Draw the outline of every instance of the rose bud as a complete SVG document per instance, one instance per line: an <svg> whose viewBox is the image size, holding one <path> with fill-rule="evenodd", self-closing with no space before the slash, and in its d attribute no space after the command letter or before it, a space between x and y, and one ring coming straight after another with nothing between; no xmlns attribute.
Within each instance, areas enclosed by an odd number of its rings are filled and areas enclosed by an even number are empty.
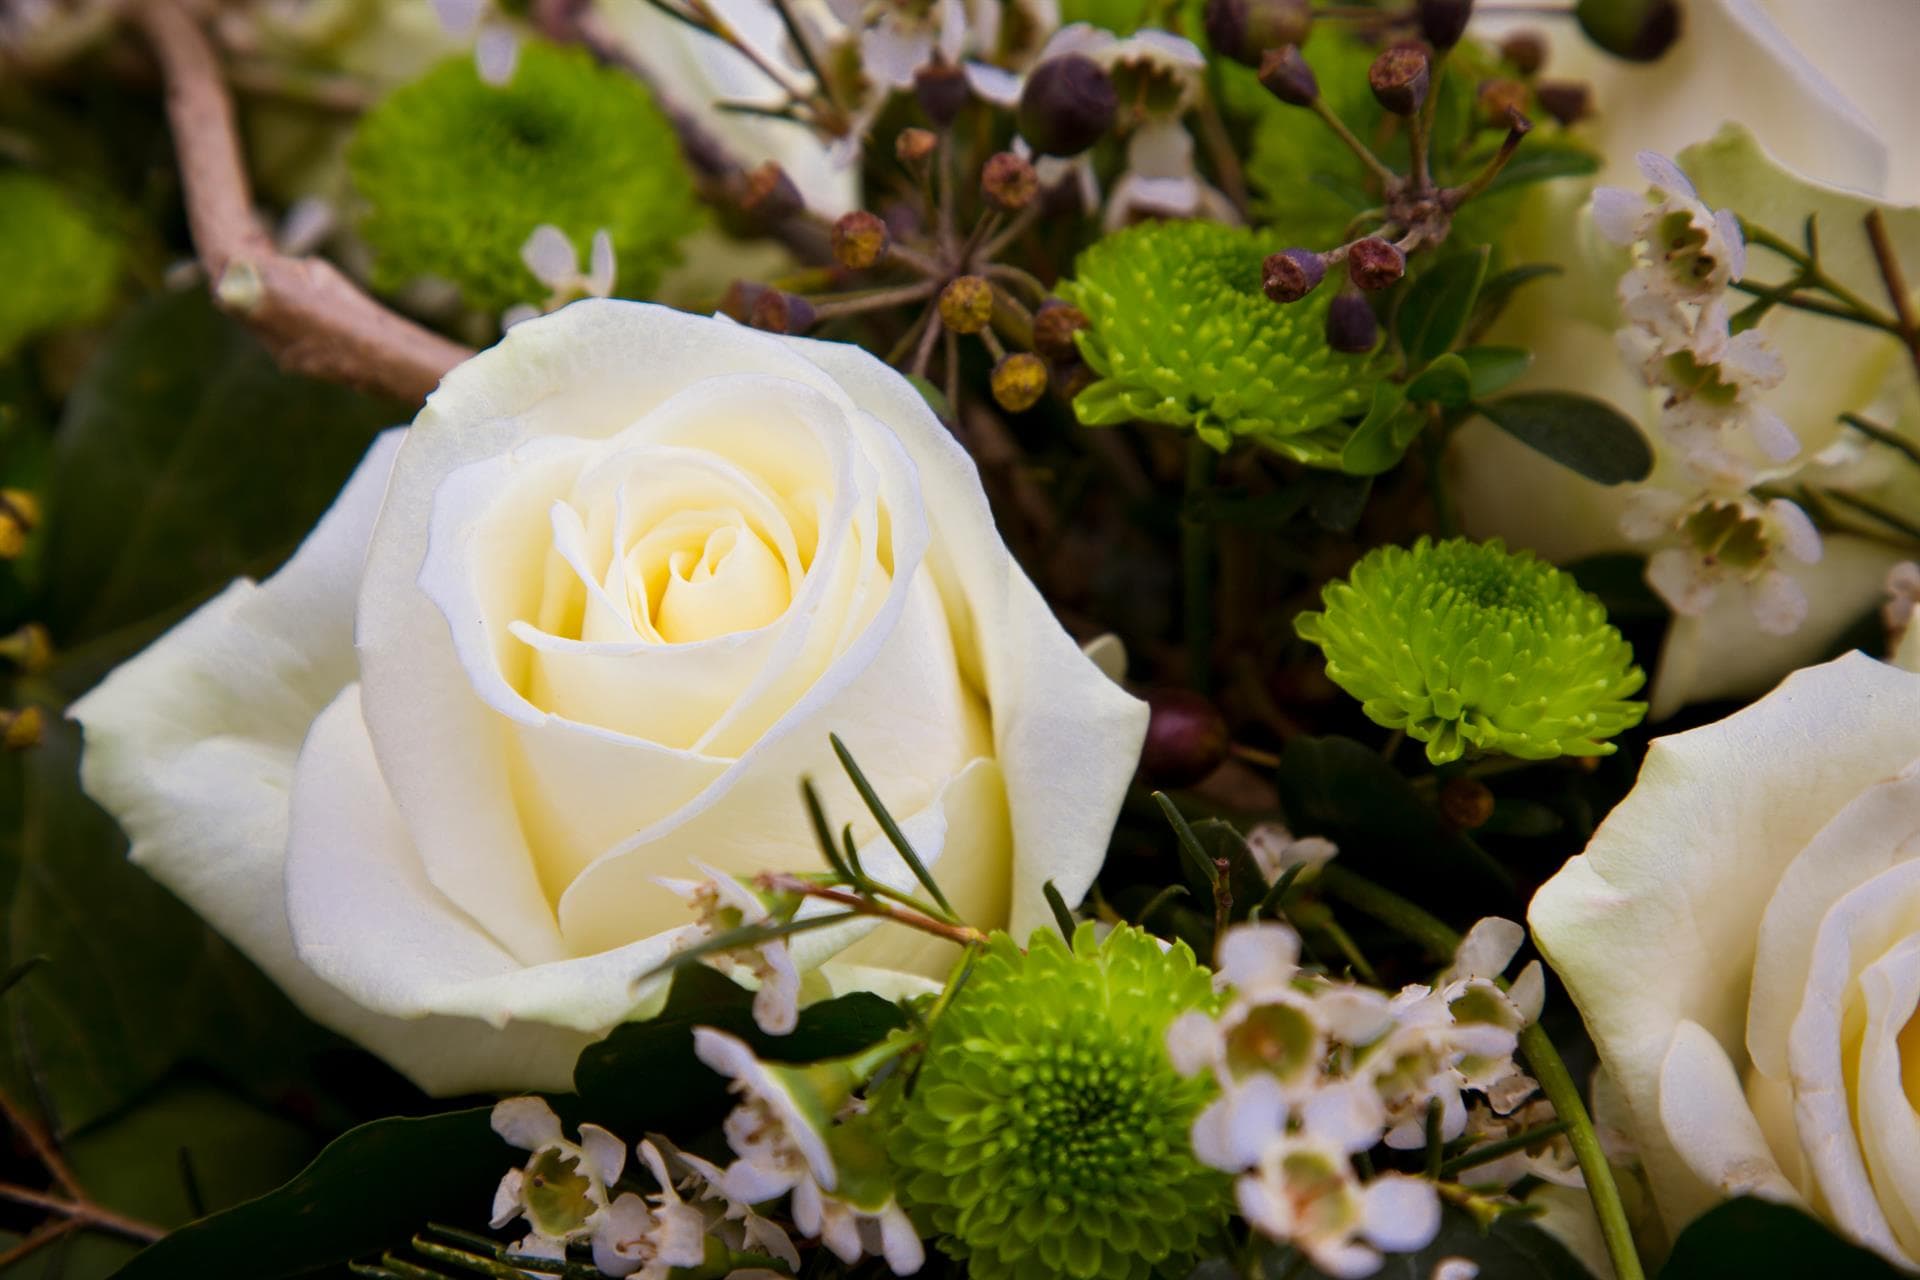
<svg viewBox="0 0 1920 1280"><path fill-rule="evenodd" d="M1418 0L1417 13L1422 35L1437 51L1450 50L1462 37L1472 15L1473 5L1472 0Z"/></svg>
<svg viewBox="0 0 1920 1280"><path fill-rule="evenodd" d="M1021 135L1040 154L1061 157L1076 155L1088 149L1113 127L1118 109L1117 95L1109 74L1091 59L1077 53L1046 59L1029 74L1019 102L1017 121Z"/></svg>
<svg viewBox="0 0 1920 1280"><path fill-rule="evenodd" d="M1290 45L1268 50L1263 56L1259 68L1259 78L1262 85L1282 101L1291 105L1305 107L1313 105L1319 94L1316 76L1297 46Z"/></svg>
<svg viewBox="0 0 1920 1280"><path fill-rule="evenodd" d="M1024 412L1038 402L1048 386L1048 371L1045 363L1039 356L1024 352L1016 352L1008 355L997 364L990 376L991 391L996 402L1010 413Z"/></svg>
<svg viewBox="0 0 1920 1280"><path fill-rule="evenodd" d="M941 64L927 64L915 72L914 95L922 110L935 126L943 129L951 125L968 102L970 94L964 71L959 67Z"/></svg>
<svg viewBox="0 0 1920 1280"><path fill-rule="evenodd" d="M833 256L840 265L852 271L870 268L882 258L889 244L889 235L884 221L870 211L855 210L841 216L832 227L831 246Z"/></svg>
<svg viewBox="0 0 1920 1280"><path fill-rule="evenodd" d="M1573 14L1588 38L1605 51L1626 60L1640 62L1658 60L1680 35L1681 12L1676 0L1578 0Z"/></svg>
<svg viewBox="0 0 1920 1280"><path fill-rule="evenodd" d="M1285 45L1302 45L1310 33L1313 19L1310 0L1209 0L1204 9L1203 20L1207 37L1214 50L1247 66L1257 68L1266 50Z"/></svg>
<svg viewBox="0 0 1920 1280"><path fill-rule="evenodd" d="M989 202L1004 212L1015 212L1029 205L1038 195L1039 186L1036 172L1031 162L1012 152L999 152L988 158L982 170L982 191Z"/></svg>
<svg viewBox="0 0 1920 1280"><path fill-rule="evenodd" d="M768 222L778 221L800 211L804 202L799 190L785 170L775 162L767 161L746 174L739 204L741 210L754 218Z"/></svg>
<svg viewBox="0 0 1920 1280"><path fill-rule="evenodd" d="M1368 237L1352 243L1347 256L1348 274L1357 288L1371 292L1389 287L1404 276L1406 263L1404 252L1395 245L1379 237Z"/></svg>
<svg viewBox="0 0 1920 1280"><path fill-rule="evenodd" d="M1303 248L1291 248L1267 257L1263 266L1263 288L1268 298L1276 303L1292 303L1305 297L1321 283L1326 273L1326 262L1322 254Z"/></svg>
<svg viewBox="0 0 1920 1280"><path fill-rule="evenodd" d="M1561 125L1571 125L1589 114L1591 106L1591 91L1585 83L1576 81L1540 81L1535 90L1541 108Z"/></svg>
<svg viewBox="0 0 1920 1280"><path fill-rule="evenodd" d="M1074 334L1089 327L1089 319L1079 308L1058 299L1048 299L1035 314L1033 324L1033 338L1035 350L1046 359L1059 363L1071 362L1079 357Z"/></svg>
<svg viewBox="0 0 1920 1280"><path fill-rule="evenodd" d="M1499 46L1501 54L1522 77L1534 76L1545 63L1547 55L1546 42L1539 33L1531 31L1518 31L1505 38Z"/></svg>
<svg viewBox="0 0 1920 1280"><path fill-rule="evenodd" d="M1227 758L1231 743L1226 720L1211 701L1192 691L1175 688L1150 689L1146 695L1150 718L1140 765L1141 775L1153 786L1177 788L1195 784L1214 772Z"/></svg>
<svg viewBox="0 0 1920 1280"><path fill-rule="evenodd" d="M1378 327L1372 309L1363 297L1356 293L1343 293L1335 297L1329 309L1326 326L1326 339L1331 349L1350 354L1363 354L1372 351L1378 336Z"/></svg>
<svg viewBox="0 0 1920 1280"><path fill-rule="evenodd" d="M1368 70L1368 83L1376 99L1384 109L1396 115L1410 116L1419 110L1428 93L1430 85L1429 59L1423 48L1403 45L1386 50L1375 59Z"/></svg>
<svg viewBox="0 0 1920 1280"><path fill-rule="evenodd" d="M988 327L993 314L993 298L991 285L981 276L968 275L958 277L948 283L939 295L938 308L943 323L952 331L962 334L978 333Z"/></svg>

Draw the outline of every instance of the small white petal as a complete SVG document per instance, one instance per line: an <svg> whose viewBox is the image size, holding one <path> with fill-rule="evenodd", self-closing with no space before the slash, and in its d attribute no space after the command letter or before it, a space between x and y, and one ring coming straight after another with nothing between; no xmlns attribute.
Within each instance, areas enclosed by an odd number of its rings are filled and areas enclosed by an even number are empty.
<svg viewBox="0 0 1920 1280"><path fill-rule="evenodd" d="M523 262L535 277L550 288L556 289L573 281L578 272L578 257L576 248L562 230L553 224L543 223L536 227L521 247L520 255Z"/></svg>
<svg viewBox="0 0 1920 1280"><path fill-rule="evenodd" d="M906 1214L895 1204L889 1204L879 1217L879 1226L882 1244L882 1254L894 1275L909 1275L918 1272L925 1263L925 1253L919 1234Z"/></svg>
<svg viewBox="0 0 1920 1280"><path fill-rule="evenodd" d="M1651 185L1670 195L1681 196L1690 200L1698 200L1697 191L1691 182L1671 159L1657 152L1648 150L1639 152L1636 157L1640 169Z"/></svg>
<svg viewBox="0 0 1920 1280"><path fill-rule="evenodd" d="M475 59L480 78L486 83L497 87L504 86L512 80L519 54L519 38L512 28L499 24L488 24L480 33L475 45Z"/></svg>
<svg viewBox="0 0 1920 1280"><path fill-rule="evenodd" d="M1511 986L1508 995L1527 1023L1537 1021L1544 1007L1545 989L1544 970L1537 959L1526 965Z"/></svg>
<svg viewBox="0 0 1920 1280"><path fill-rule="evenodd" d="M1491 978L1501 974L1526 939L1525 929L1516 922L1498 917L1487 917L1479 920L1471 927L1457 948L1454 961L1443 980L1446 984L1474 977Z"/></svg>
<svg viewBox="0 0 1920 1280"><path fill-rule="evenodd" d="M1751 588L1750 605L1755 619L1762 631L1772 635L1789 635L1797 631L1806 618L1809 606L1808 598L1800 585L1785 573L1775 570L1764 574Z"/></svg>
<svg viewBox="0 0 1920 1280"><path fill-rule="evenodd" d="M1289 926L1275 922L1235 926L1221 939L1218 948L1218 970L1234 988L1247 995L1285 988L1296 975L1300 949L1299 935Z"/></svg>
<svg viewBox="0 0 1920 1280"><path fill-rule="evenodd" d="M528 1096L505 1099L496 1104L491 1115L492 1129L507 1143L523 1150L536 1151L562 1142L562 1132L559 1118L547 1103L539 1097Z"/></svg>
<svg viewBox="0 0 1920 1280"><path fill-rule="evenodd" d="M1023 79L1014 73L985 63L969 61L963 64L963 71L970 89L975 96L995 105L1010 108L1017 106L1023 89Z"/></svg>
<svg viewBox="0 0 1920 1280"><path fill-rule="evenodd" d="M1431 1276L1431 1280L1476 1280L1481 1270L1476 1263L1466 1258L1455 1257L1442 1260L1436 1264Z"/></svg>
<svg viewBox="0 0 1920 1280"><path fill-rule="evenodd" d="M603 228L595 232L591 244L589 269L586 281L586 290L590 295L603 298L611 295L617 278L617 267L614 248L609 231Z"/></svg>
<svg viewBox="0 0 1920 1280"><path fill-rule="evenodd" d="M1673 532L1682 514L1690 504L1678 495L1662 489L1642 488L1632 494L1620 515L1618 525L1622 534L1631 540L1644 542L1657 540Z"/></svg>
<svg viewBox="0 0 1920 1280"><path fill-rule="evenodd" d="M1640 195L1622 188L1602 187L1594 192L1591 207L1595 228L1608 240L1619 245L1630 245L1641 238L1642 225L1649 210L1648 202Z"/></svg>
<svg viewBox="0 0 1920 1280"><path fill-rule="evenodd" d="M1724 251L1732 282L1743 278L1746 258L1744 238L1737 215L1732 210L1722 209L1715 213L1715 226L1724 244Z"/></svg>
<svg viewBox="0 0 1920 1280"><path fill-rule="evenodd" d="M515 1167L506 1173L496 1189L489 1224L494 1229L500 1229L518 1215L522 1207L525 1171Z"/></svg>
<svg viewBox="0 0 1920 1280"><path fill-rule="evenodd" d="M1421 1178L1390 1174L1377 1178L1366 1187L1364 1195L1365 1237L1382 1250L1393 1252L1412 1252L1423 1248L1436 1237L1440 1224L1440 1202L1433 1184Z"/></svg>
<svg viewBox="0 0 1920 1280"><path fill-rule="evenodd" d="M626 1150L624 1141L599 1125L584 1123L579 1126L580 1143L588 1169L604 1187L617 1182L625 1166Z"/></svg>
<svg viewBox="0 0 1920 1280"><path fill-rule="evenodd" d="M1366 1081L1344 1081L1325 1085L1313 1091L1299 1109L1303 1130L1315 1139L1351 1153L1367 1150L1380 1143L1386 1122L1386 1113L1377 1090Z"/></svg>
<svg viewBox="0 0 1920 1280"><path fill-rule="evenodd" d="M1784 549L1795 559L1807 564L1817 563L1821 560L1824 548L1821 536L1817 528L1803 510L1789 499L1776 498L1768 501L1766 509L1774 523Z"/></svg>
<svg viewBox="0 0 1920 1280"><path fill-rule="evenodd" d="M454 36L464 38L473 31L485 6L486 0L430 0L431 6L444 29Z"/></svg>
<svg viewBox="0 0 1920 1280"><path fill-rule="evenodd" d="M1709 571L1692 552L1679 548L1666 548L1655 553L1648 561L1646 576L1648 583L1675 612L1687 616L1701 616L1710 607L1717 588L1716 576Z"/></svg>
<svg viewBox="0 0 1920 1280"><path fill-rule="evenodd" d="M1755 439L1768 458L1775 462L1786 462L1800 453L1800 441L1785 421L1777 415L1764 409L1755 409L1749 416Z"/></svg>

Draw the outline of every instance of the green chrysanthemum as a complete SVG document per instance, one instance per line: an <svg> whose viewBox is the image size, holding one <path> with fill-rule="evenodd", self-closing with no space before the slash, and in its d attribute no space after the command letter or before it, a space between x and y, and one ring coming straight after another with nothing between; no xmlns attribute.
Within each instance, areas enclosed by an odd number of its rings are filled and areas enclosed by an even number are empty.
<svg viewBox="0 0 1920 1280"><path fill-rule="evenodd" d="M1182 943L1165 954L1148 934L1122 926L1099 943L1090 924L1081 925L1070 948L1051 930L1035 933L1024 955L1009 936L996 934L947 1012L937 1020L912 1090L891 1089L878 1104L903 1199L918 1222L943 1234L948 1252L966 1259L974 1280L1049 1280L1064 1276L1121 1280L1147 1277L1159 1263L1189 1257L1229 1211L1229 1183L1192 1157L1188 1129L1212 1090L1207 1078L1184 1079L1172 1069L1163 1038L1179 1013L1214 1003L1210 976Z"/></svg>
<svg viewBox="0 0 1920 1280"><path fill-rule="evenodd" d="M0 172L0 296L0 356L6 356L28 338L57 329L84 324L100 317L111 303L121 261L120 245L59 185L44 177L21 171Z"/></svg>
<svg viewBox="0 0 1920 1280"><path fill-rule="evenodd" d="M376 284L393 290L425 276L454 282L469 305L492 313L548 293L521 259L521 247L539 224L555 224L583 253L597 229L608 229L617 258L621 294L646 295L677 257L675 247L697 216L691 184L670 122L637 79L598 67L585 52L531 42L522 46L511 82L499 87L481 81L471 56L455 57L387 98L359 122L348 156L353 179L369 209L360 229L375 253Z"/></svg>
<svg viewBox="0 0 1920 1280"><path fill-rule="evenodd" d="M1251 231L1204 221L1144 223L1104 238L1079 256L1073 278L1059 292L1087 315L1091 326L1076 335L1082 355L1099 379L1075 397L1074 408L1083 424L1104 425L1139 419L1193 428L1206 442L1223 451L1235 437L1246 437L1310 465L1336 468L1352 428L1344 419L1365 413L1374 383L1384 370L1380 358L1342 354L1329 348L1323 331L1334 289L1327 288L1292 306L1276 305L1262 291L1263 258L1282 247Z"/></svg>
<svg viewBox="0 0 1920 1280"><path fill-rule="evenodd" d="M1470 748L1528 759L1611 754L1615 747L1605 740L1640 722L1646 707L1630 698L1645 682L1627 642L1608 622L1603 605L1566 573L1524 552L1508 552L1498 540L1478 544L1461 538L1435 543L1423 537L1411 548L1383 547L1362 558L1345 582L1330 583L1323 592L1324 612L1303 612L1294 622L1298 633L1324 650L1329 678L1362 702L1368 717L1426 743L1427 757L1436 764L1458 759Z"/></svg>

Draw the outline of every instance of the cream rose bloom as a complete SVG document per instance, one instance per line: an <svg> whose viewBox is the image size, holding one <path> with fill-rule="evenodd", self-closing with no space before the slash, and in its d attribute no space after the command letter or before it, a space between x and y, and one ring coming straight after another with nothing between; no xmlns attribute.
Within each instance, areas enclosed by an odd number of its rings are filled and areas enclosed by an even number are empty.
<svg viewBox="0 0 1920 1280"><path fill-rule="evenodd" d="M410 429L383 437L294 559L264 584L239 581L75 705L86 732L83 784L129 831L134 859L200 911L320 1021L360 1041L431 1091L566 1086L579 1048L660 997L633 981L666 958L689 911L655 876L687 876L693 860L736 873L820 866L798 787L810 774L835 821L851 821L871 871L911 883L830 754L829 732L841 735L964 918L1021 932L1046 919L1045 880L1076 901L1095 875L1145 731L1146 711L1080 653L1001 543L972 463L903 378L857 347L785 338L633 302L584 301L522 326L447 377ZM824 961L829 987L872 985L887 971L943 972L948 945L895 929L796 942L802 967Z"/></svg>
<svg viewBox="0 0 1920 1280"><path fill-rule="evenodd" d="M1653 742L1635 788L1601 825L1588 847L1540 890L1529 911L1534 937L1582 1012L1627 1112L1660 1212L1673 1232L1728 1195L1756 1194L1802 1204L1891 1259L1912 1266L1920 1257L1920 767L1920 675L1856 654L1796 673L1764 698L1723 721Z"/></svg>
<svg viewBox="0 0 1920 1280"><path fill-rule="evenodd" d="M1710 205L1730 207L1790 239L1817 213L1824 253L1835 276L1879 306L1885 295L1860 226L1867 208L1920 204L1920 162L1896 141L1920 105L1920 81L1898 69L1888 33L1912 29L1916 13L1909 0L1768 0L1689 0L1681 40L1657 63L1632 64L1609 58L1566 30L1557 34L1546 73L1591 83L1597 110L1575 133L1602 158L1599 178L1545 184L1508 241L1515 261L1556 263L1564 275L1524 287L1488 340L1529 346L1535 365L1519 386L1580 392L1606 401L1641 423L1661 456L1656 480L1672 466L1655 425L1658 399L1627 366L1614 341L1621 324L1615 292L1626 257L1596 233L1586 208L1594 183L1644 190L1634 157L1644 149L1675 157ZM1723 591L1704 616L1675 618L1649 696L1657 719L1694 700L1759 694L1792 668L1819 659L1880 597L1882 579L1899 554L1867 538L1832 536L1818 565L1781 564L1810 600L1807 620L1788 637L1759 632L1740 591ZM1763 400L1800 438L1802 478L1880 500L1895 460L1876 449L1851 461L1823 451L1851 435L1837 422L1840 411L1857 411L1912 432L1920 429L1910 369L1896 341L1841 322L1776 309L1759 328L1785 364L1786 379ZM1562 563L1598 554L1648 551L1622 534L1620 520L1634 487L1596 485L1523 446L1482 420L1457 433L1448 466L1467 533L1502 538ZM1920 255L1920 213L1895 208L1889 222L1904 260ZM1752 250L1747 265L1755 280L1779 281L1790 268L1768 251Z"/></svg>

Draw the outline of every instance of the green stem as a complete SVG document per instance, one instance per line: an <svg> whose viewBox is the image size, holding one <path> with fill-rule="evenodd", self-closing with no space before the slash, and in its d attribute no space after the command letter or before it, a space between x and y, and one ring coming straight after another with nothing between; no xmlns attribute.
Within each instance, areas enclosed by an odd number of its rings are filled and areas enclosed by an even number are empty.
<svg viewBox="0 0 1920 1280"><path fill-rule="evenodd" d="M1567 1124L1567 1135L1581 1171L1618 1280L1644 1280L1645 1274L1636 1252L1623 1201L1578 1088L1544 1029L1535 1021L1520 1032L1520 1050L1558 1118ZM1323 868L1319 881L1329 895L1366 914L1428 950L1438 960L1452 957L1461 936L1445 923L1408 900L1335 864Z"/></svg>
<svg viewBox="0 0 1920 1280"><path fill-rule="evenodd" d="M1211 659L1214 605L1212 584L1215 550L1213 525L1198 515L1202 497L1213 485L1220 455L1210 445L1196 436L1189 445L1183 508L1181 518L1181 555L1184 597L1184 637L1188 652L1189 682L1198 693L1209 693L1212 682Z"/></svg>

